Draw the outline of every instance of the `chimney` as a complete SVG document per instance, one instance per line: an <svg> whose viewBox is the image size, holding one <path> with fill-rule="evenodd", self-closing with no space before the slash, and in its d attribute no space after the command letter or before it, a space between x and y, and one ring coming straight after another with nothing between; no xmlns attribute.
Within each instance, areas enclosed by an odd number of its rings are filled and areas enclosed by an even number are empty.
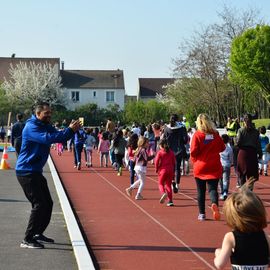
<svg viewBox="0 0 270 270"><path fill-rule="evenodd" d="M118 84L118 79L120 76L120 74L113 74L112 77L114 80L115 88L117 88Z"/></svg>
<svg viewBox="0 0 270 270"><path fill-rule="evenodd" d="M61 69L64 70L64 61L61 61Z"/></svg>

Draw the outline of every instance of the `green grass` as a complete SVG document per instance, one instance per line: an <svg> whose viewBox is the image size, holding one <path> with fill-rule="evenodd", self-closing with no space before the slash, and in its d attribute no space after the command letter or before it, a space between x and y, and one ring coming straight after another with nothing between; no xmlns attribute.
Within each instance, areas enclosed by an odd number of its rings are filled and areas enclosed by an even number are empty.
<svg viewBox="0 0 270 270"><path fill-rule="evenodd" d="M262 126L265 126L267 128L270 124L270 119L257 119L252 121L255 123L256 128L258 128Z"/></svg>

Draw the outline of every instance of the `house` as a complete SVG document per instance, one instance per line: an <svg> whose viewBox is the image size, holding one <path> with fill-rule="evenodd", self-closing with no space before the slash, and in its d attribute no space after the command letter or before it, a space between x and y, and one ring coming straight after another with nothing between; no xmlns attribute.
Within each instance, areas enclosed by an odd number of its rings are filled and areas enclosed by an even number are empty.
<svg viewBox="0 0 270 270"><path fill-rule="evenodd" d="M146 101L151 99L155 99L157 94L164 94L165 90L164 87L165 85L174 83L175 79L171 78L140 78L138 79L139 83L138 91L137 100L141 100Z"/></svg>
<svg viewBox="0 0 270 270"><path fill-rule="evenodd" d="M63 70L59 71L62 78L63 89L64 88L67 94L68 100L67 109L73 110L77 107L89 103L93 103L97 104L101 108L105 108L111 104L118 104L121 109L123 109L125 101L125 91L123 71L118 69L118 70Z"/></svg>
<svg viewBox="0 0 270 270"><path fill-rule="evenodd" d="M125 91L123 71L118 69L119 70L64 70L64 61L61 62L61 71L60 68L60 58L18 58L13 55L13 57L0 57L0 83L4 81L4 79L9 80L10 76L9 71L11 66L16 67L20 62L30 64L31 62L37 64L43 64L47 63L54 67L56 65L58 74L62 79L62 86L66 93L68 100L67 109L73 110L77 107L89 103L96 103L98 107L105 108L110 104L118 104L121 109L123 109L125 101Z"/></svg>

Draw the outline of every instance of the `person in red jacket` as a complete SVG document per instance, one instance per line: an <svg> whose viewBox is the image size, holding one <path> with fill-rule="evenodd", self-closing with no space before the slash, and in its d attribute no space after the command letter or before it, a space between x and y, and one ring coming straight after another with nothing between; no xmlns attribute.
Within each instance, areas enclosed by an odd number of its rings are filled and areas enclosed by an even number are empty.
<svg viewBox="0 0 270 270"><path fill-rule="evenodd" d="M164 203L164 202L168 197L168 201L167 206L173 206L172 193L172 180L174 177L174 171L176 160L175 162L175 157L174 153L169 147L167 140L163 139L162 139L159 144L160 150L157 154L155 161L155 167L157 174L158 172L158 177L159 189L161 194L160 203Z"/></svg>
<svg viewBox="0 0 270 270"><path fill-rule="evenodd" d="M191 149L190 154L193 165L193 171L197 186L197 197L198 201L199 213L198 220L205 221L205 202L206 184L207 184L211 202L211 209L213 213L213 217L216 221L220 219L220 215L218 207L218 193L217 191L219 179L222 175L222 167L219 153L225 150L225 145L219 134L216 130L215 125L207 114L199 114L196 121L197 129L193 136L191 143Z"/></svg>

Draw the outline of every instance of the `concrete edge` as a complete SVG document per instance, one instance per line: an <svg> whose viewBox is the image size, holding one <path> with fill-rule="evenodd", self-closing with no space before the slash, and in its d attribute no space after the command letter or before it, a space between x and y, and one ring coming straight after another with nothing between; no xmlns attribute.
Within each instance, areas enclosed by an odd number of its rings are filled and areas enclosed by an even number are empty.
<svg viewBox="0 0 270 270"><path fill-rule="evenodd" d="M86 244L84 240L73 212L59 177L52 160L50 156L49 157L48 162L51 173L56 189L65 219L67 226L68 231L71 241L78 267L79 270L95 270L95 268L91 257Z"/></svg>

